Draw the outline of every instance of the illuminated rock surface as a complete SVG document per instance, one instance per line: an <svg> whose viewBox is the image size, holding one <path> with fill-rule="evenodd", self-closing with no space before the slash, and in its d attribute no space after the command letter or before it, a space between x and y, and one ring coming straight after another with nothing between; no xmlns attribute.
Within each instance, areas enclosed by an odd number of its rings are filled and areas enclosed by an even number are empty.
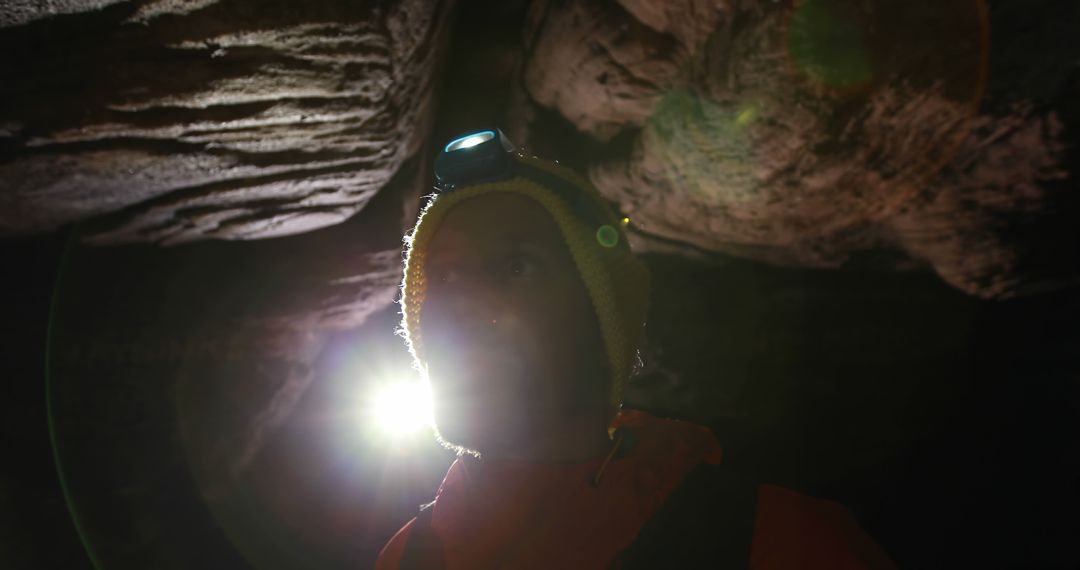
<svg viewBox="0 0 1080 570"><path fill-rule="evenodd" d="M742 5L688 0L661 4L628 0L614 4L533 2L513 44L476 49L465 69L489 91L520 83L525 90L498 121L539 150L630 141L617 153L587 153L575 163L634 220L643 248L672 250L664 244L788 265L835 268L861 250L897 250L968 294L1001 298L1059 286L1074 268L1052 265L1002 230L1002 220L1021 220L1060 246L1060 223L1041 219L1056 212L1075 176L1068 139L1077 122L1077 47L1068 34L1076 7L1055 13L1039 41L1021 24L1042 12L998 3L985 13L976 2L946 2L917 7L898 1L811 0L795 6L771 1ZM416 1L370 6L324 2L261 7L243 2L57 3L47 10L20 2L4 8L5 84L0 115L0 230L10 235L47 231L69 222L84 221L85 239L95 244L149 242L169 244L204 239L255 239L300 233L340 222L361 208L426 138L433 110L436 63L450 25L448 4ZM554 112L577 129L546 143L530 122L538 109Z"/></svg>
<svg viewBox="0 0 1080 570"><path fill-rule="evenodd" d="M1053 285L1065 267L1033 267L1026 261L1037 255L1002 235L1001 218L1048 215L1074 184L1066 131L1076 128L1076 72L1077 42L1068 39L1065 26L1051 23L1047 43L1071 55L1032 63L1025 75L1057 90L1038 91L1009 79L1018 53L989 52L991 35L998 47L1030 42L1026 32L1010 38L1009 22L1021 8L996 3L988 17L972 1L913 5L909 2L812 0L793 7L787 3L757 2L734 9L727 3L683 2L660 5L627 1L601 9L591 2L535 3L531 12L524 77L527 91L539 105L555 110L579 130L602 142L624 133L632 142L626 155L584 165L599 188L631 217L642 234L710 251L786 265L838 267L855 252L895 248L932 267L947 282L968 293L986 297L1007 296Z"/></svg>
<svg viewBox="0 0 1080 570"><path fill-rule="evenodd" d="M444 46L449 3L422 0L375 5L335 2L161 2L59 3L54 16L23 13L21 4L5 5L0 34L4 85L0 90L0 145L7 157L0 164L0 230L9 235L52 230L65 223L88 220L86 240L100 244L147 242L170 244L210 238L255 239L300 233L339 223L361 209L423 142L430 125L436 64Z"/></svg>

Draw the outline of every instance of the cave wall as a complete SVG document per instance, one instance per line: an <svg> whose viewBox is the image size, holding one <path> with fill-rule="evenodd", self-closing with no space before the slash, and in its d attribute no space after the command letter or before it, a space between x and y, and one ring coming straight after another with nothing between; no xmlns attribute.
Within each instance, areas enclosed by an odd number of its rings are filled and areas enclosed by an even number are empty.
<svg viewBox="0 0 1080 570"><path fill-rule="evenodd" d="M83 240L100 244L144 242L169 244L208 239L256 239L300 233L340 223L361 209L419 149L431 124L438 62L444 51L450 2L173 2L164 0L151 2L70 2L51 12L28 15L21 4L4 5L0 40L4 87L0 91L0 231L10 236L53 230L67 223L89 220Z"/></svg>
<svg viewBox="0 0 1080 570"><path fill-rule="evenodd" d="M1077 235L1064 227L1076 214L1076 108L1080 47L1072 32L1080 23L1078 6L1049 2L1024 3L960 1L937 3L827 1L716 3L690 1L660 4L627 0L614 3L534 2L527 17L522 75L530 103L563 118L598 147L622 136L622 152L581 163L594 183L634 221L640 248L667 251L675 245L789 266L840 267L859 251L897 250L964 292L986 298L1000 298L1076 283ZM539 135L536 144L557 153L566 143ZM1056 263L1037 250L1049 246L1059 253ZM1021 227L1029 234L1022 240L1011 233Z"/></svg>
<svg viewBox="0 0 1080 570"><path fill-rule="evenodd" d="M897 1L814 0L805 2L511 2L477 17L489 21L464 68L486 89L490 118L532 149L564 155L632 219L639 250L730 255L789 266L838 267L860 251L902 251L909 267L929 267L955 288L983 298L1001 298L1065 286L1076 281L1077 235L1062 219L1074 213L1079 48L1071 32L1080 22L1080 8L1047 0L1031 3L956 0L919 6ZM10 236L53 230L65 223L84 222L84 240L93 243L177 243L207 239L254 239L293 234L339 223L359 210L430 139L440 54L445 51L453 7L449 2L340 3L160 2L65 2L49 8L19 2L3 7L0 30L5 86L0 92L0 231ZM1052 259L1039 251L1049 246L1064 253ZM504 89L514 90L511 101L497 102ZM495 19L516 9L518 20ZM572 126L552 133L552 121Z"/></svg>

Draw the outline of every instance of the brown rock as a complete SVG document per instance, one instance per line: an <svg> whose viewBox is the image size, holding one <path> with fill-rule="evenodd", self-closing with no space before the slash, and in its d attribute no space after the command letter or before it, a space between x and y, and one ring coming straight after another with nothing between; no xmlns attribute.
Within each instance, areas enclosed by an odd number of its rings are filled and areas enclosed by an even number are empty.
<svg viewBox="0 0 1080 570"><path fill-rule="evenodd" d="M335 224L361 209L419 147L429 128L435 71L444 41L449 2L415 0L376 6L322 2L298 4L154 2L137 6L125 2L95 11L99 3L89 3L69 14L33 21L11 17L16 26L0 30L5 72L0 117L0 143L6 155L0 165L0 231L9 235L46 231L65 223L97 218L86 238L93 243L157 242L176 243L208 238L243 239L289 235Z"/></svg>
<svg viewBox="0 0 1080 570"><path fill-rule="evenodd" d="M676 80L680 72L678 62L686 58L686 50L673 38L635 20L617 4L575 1L561 4L538 2L532 6L529 20L533 28L526 31L528 56L525 64L524 81L530 95L540 104L557 109L581 130L602 140L610 138L628 126L641 126L649 116L652 106L664 88Z"/></svg>
<svg viewBox="0 0 1080 570"><path fill-rule="evenodd" d="M329 340L337 333L354 330L379 311L386 313L396 295L401 273L401 237L405 223L401 205L416 191L423 161L413 158L360 214L336 226L281 239L226 242L218 240L164 247L145 243L104 248L78 244L75 235L61 266L50 325L49 386L57 450L71 492L71 501L106 566L153 567L156 559L187 559L191 542L208 541L191 521L242 493L241 483L294 416L316 381L318 360ZM392 338L391 326L379 330Z"/></svg>
<svg viewBox="0 0 1080 570"><path fill-rule="evenodd" d="M798 3L752 3L733 8L727 3L650 3L627 1L601 9L590 2L537 3L529 20L524 87L535 102L558 112L583 133L602 142L624 132L634 141L623 155L614 157L601 146L591 146L604 160L584 163L594 183L632 219L637 243L649 250L696 256L717 252L787 265L834 267L844 264L852 253L870 249L900 249L919 262L928 262L947 282L969 293L991 298L1016 294L1025 280L1040 280L1024 262L1031 254L1010 239L1004 220L1045 212L1069 176L1067 130L1047 102L1069 100L1049 86L1061 89L1063 65L1025 65L1026 85L1006 67L1021 59L1060 57L1032 53L1052 45L1049 41L1012 56L998 56L988 80L988 25L992 21L996 45L1021 44L1024 33L1009 5L998 6L991 19L976 3L952 2L921 6L895 1L818 0ZM992 106L975 113L988 84Z"/></svg>

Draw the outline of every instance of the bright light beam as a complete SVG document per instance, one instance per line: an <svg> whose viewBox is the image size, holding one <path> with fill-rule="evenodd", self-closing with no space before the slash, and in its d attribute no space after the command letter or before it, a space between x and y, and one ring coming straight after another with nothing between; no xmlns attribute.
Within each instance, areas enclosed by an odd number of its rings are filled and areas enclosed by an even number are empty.
<svg viewBox="0 0 1080 570"><path fill-rule="evenodd" d="M430 391L426 383L419 381L398 381L379 386L376 390L370 406L368 417L373 419L378 428L384 432L395 435L412 433L433 425L432 405Z"/></svg>

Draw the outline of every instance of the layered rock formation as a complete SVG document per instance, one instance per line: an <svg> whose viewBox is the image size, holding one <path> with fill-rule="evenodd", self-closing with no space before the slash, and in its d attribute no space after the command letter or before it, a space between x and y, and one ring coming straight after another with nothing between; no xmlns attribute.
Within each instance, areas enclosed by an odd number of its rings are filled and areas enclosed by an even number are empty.
<svg viewBox="0 0 1080 570"><path fill-rule="evenodd" d="M450 3L420 0L385 4L326 2L160 2L70 2L50 12L17 4L2 7L3 80L0 127L0 231L9 235L52 230L66 223L93 219L85 239L100 244L143 242L170 244L203 239L253 239L295 234L339 223L361 209L425 140L432 115L436 66L446 40Z"/></svg>
<svg viewBox="0 0 1080 570"><path fill-rule="evenodd" d="M1053 26L1045 46L1063 50L1028 72L1052 90L1038 93L1009 74L1016 54L989 51L993 40L1001 51L1014 40L1015 7L962 1L913 6L909 2L824 0L789 3L680 2L659 4L627 0L616 4L534 2L526 30L525 89L537 104L554 110L596 141L609 141L621 133L633 140L628 155L586 165L595 184L631 218L642 237L661 238L704 250L788 265L837 267L858 251L895 248L928 265L953 286L982 297L1000 297L1048 286L1075 267L1031 268L1029 252L1003 234L1002 219L1051 213L1050 204L1076 179L1069 162L1066 120L1075 121L1075 61L1080 50L1062 26ZM1077 23L1080 17L1075 9L1043 14ZM1056 244L1075 252L1075 242Z"/></svg>
<svg viewBox="0 0 1080 570"><path fill-rule="evenodd" d="M838 267L858 251L898 250L968 294L998 298L1062 285L1076 267L1031 260L1034 252L1010 238L1004 225L1030 220L1039 229L1075 181L1070 134L1076 128L1077 42L1069 40L1077 9L956 1L918 7L894 0L729 3L691 0L661 4L628 0L616 3L533 2L517 43L479 51L492 65L472 64L482 84L525 86L503 123L538 149L631 141L617 153L587 152L577 165L634 220L642 248L734 255L784 265ZM86 240L95 243L150 242L168 244L204 239L254 239L293 234L338 223L359 210L426 138L434 102L435 63L449 27L449 3L415 1L376 5L325 3L266 5L241 2L161 2L69 2L44 8L18 2L4 8L0 38L6 57L0 121L0 229L9 235L47 231L67 222L86 221ZM556 112L577 130L545 144L528 107ZM1053 13L1041 44L1021 23ZM1070 240L1057 228L1039 240ZM517 73L506 74L506 61L517 61Z"/></svg>

